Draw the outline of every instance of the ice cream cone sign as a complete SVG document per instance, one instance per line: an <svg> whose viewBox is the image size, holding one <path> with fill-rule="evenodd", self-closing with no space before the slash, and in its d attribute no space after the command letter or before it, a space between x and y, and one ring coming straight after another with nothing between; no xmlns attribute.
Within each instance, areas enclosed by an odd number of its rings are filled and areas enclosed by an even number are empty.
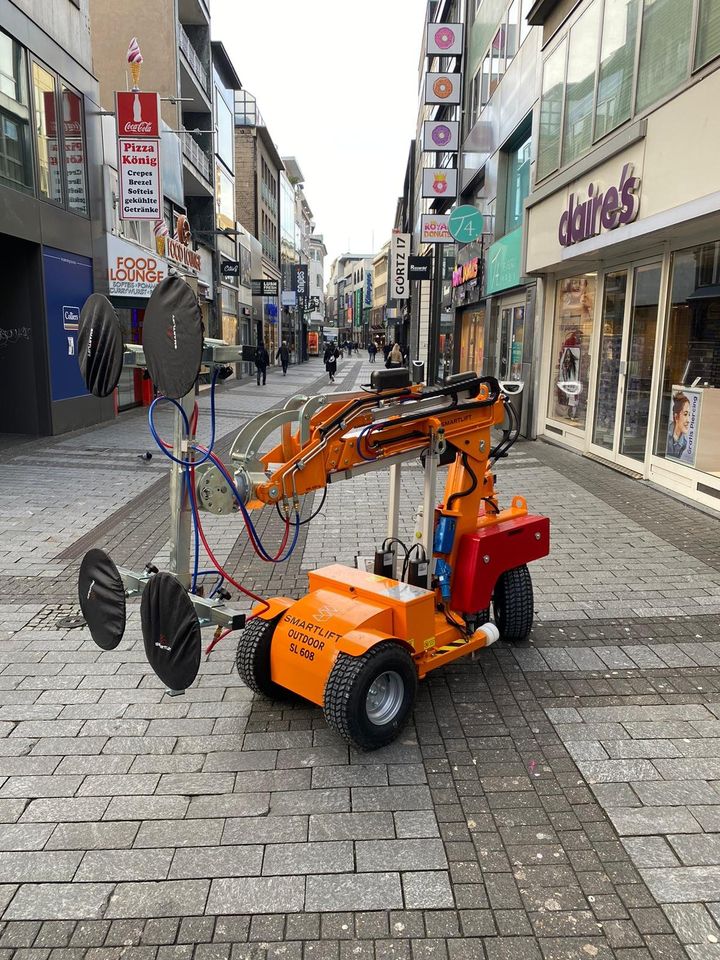
<svg viewBox="0 0 720 960"><path fill-rule="evenodd" d="M166 239L169 235L169 230L164 220L157 220L154 225L154 233L156 246L156 250L159 256L165 256L165 251Z"/></svg>
<svg viewBox="0 0 720 960"><path fill-rule="evenodd" d="M141 67L143 59L137 38L133 37L128 47L127 54L127 59L131 75L132 83L132 90L136 91L139 90L139 82Z"/></svg>

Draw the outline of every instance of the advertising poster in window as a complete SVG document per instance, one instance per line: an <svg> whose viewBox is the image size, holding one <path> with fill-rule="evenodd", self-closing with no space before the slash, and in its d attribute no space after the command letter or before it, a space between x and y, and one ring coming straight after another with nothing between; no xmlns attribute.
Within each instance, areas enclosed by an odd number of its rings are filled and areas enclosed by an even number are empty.
<svg viewBox="0 0 720 960"><path fill-rule="evenodd" d="M82 102L79 96L67 88L63 88L63 116L64 148L68 204L71 209L84 214L88 214L88 205L85 170L86 164L83 137L82 114Z"/></svg>
<svg viewBox="0 0 720 960"><path fill-rule="evenodd" d="M670 401L669 422L665 454L666 458L691 466L695 466L697 451L697 441L702 395L700 391L684 388L677 388L672 391Z"/></svg>

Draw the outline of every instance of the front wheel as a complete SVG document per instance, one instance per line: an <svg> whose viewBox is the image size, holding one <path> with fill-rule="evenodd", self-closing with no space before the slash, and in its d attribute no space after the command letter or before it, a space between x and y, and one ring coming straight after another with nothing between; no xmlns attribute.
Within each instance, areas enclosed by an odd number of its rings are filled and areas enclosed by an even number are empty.
<svg viewBox="0 0 720 960"><path fill-rule="evenodd" d="M523 565L507 571L500 576L496 584L493 596L494 618L502 640L513 643L518 643L527 640L533 624L534 604L532 581L527 565Z"/></svg>
<svg viewBox="0 0 720 960"><path fill-rule="evenodd" d="M362 750L373 750L388 744L396 738L408 720L413 708L417 687L417 671L410 653L398 643L389 641L380 643L361 656L356 657L340 653L337 658L329 675L324 694L324 712L327 722L351 744Z"/></svg>
<svg viewBox="0 0 720 960"><path fill-rule="evenodd" d="M275 617L270 620L264 620L258 617L250 621L240 634L236 654L236 666L241 679L253 691L271 699L280 699L287 696L287 691L271 680L270 655L272 635L280 617Z"/></svg>

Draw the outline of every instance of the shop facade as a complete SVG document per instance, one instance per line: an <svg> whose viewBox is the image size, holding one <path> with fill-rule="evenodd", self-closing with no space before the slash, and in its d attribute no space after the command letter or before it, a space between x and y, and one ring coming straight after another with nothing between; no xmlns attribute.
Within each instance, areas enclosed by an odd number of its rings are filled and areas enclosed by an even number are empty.
<svg viewBox="0 0 720 960"><path fill-rule="evenodd" d="M648 115L630 124L575 166L573 174L553 178L529 196L525 271L541 278L542 362L538 386L536 422L538 433L656 483L705 506L720 510L720 168L710 160L720 148L720 123L714 106L720 95L720 74L716 70L669 99ZM692 160L669 145L692 145L692 155L701 159L691 173Z"/></svg>

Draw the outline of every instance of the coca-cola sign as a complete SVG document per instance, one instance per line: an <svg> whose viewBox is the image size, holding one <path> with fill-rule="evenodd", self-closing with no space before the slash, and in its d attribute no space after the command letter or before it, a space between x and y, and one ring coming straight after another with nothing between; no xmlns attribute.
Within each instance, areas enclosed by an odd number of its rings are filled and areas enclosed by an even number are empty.
<svg viewBox="0 0 720 960"><path fill-rule="evenodd" d="M116 96L116 113L117 131L119 137L137 137L160 138L160 102L158 93L126 92L117 91Z"/></svg>

